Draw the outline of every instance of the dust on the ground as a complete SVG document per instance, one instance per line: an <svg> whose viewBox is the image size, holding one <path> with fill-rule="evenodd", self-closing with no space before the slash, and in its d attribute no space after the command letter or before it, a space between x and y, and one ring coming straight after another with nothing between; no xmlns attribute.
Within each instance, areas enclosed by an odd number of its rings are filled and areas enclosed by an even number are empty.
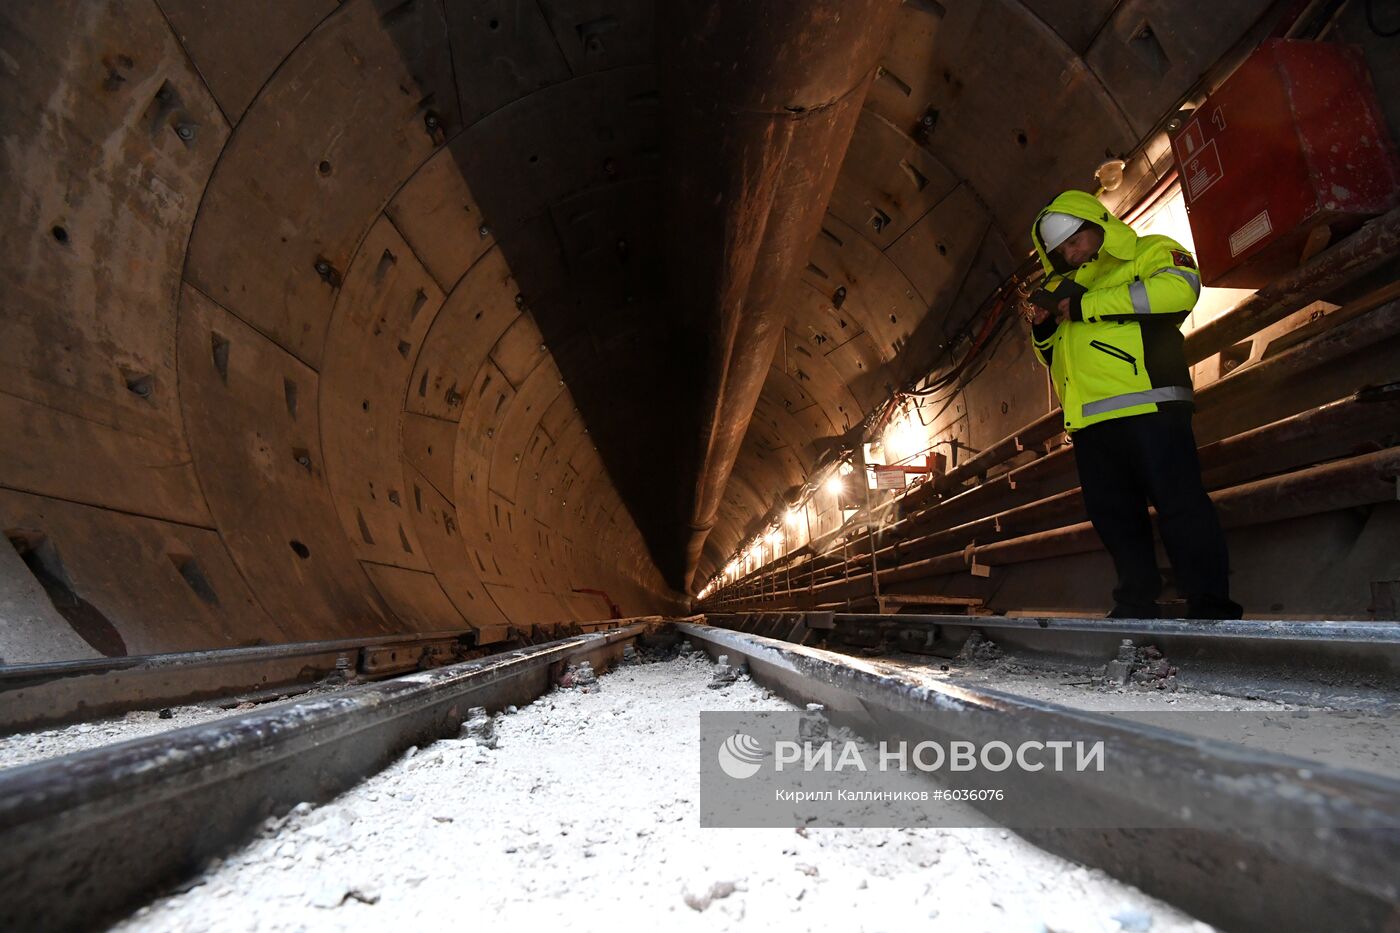
<svg viewBox="0 0 1400 933"><path fill-rule="evenodd" d="M133 711L121 716L67 726L0 737L0 769L16 767L72 753L166 732L181 727L194 725L231 715L231 711L215 707L197 706L179 706L163 710Z"/></svg>
<svg viewBox="0 0 1400 933"><path fill-rule="evenodd" d="M959 657L948 660L908 654L892 654L873 659L871 663L886 665L905 677L992 690L1076 709L1116 714L1124 718L1265 751L1281 753L1335 767L1349 768L1400 779L1400 717L1388 714L1367 714L1315 704L1290 703L1272 699L1243 697L1183 686L1176 682L1174 664L1154 649L1136 649L1135 674L1144 670L1150 675L1118 684L1106 679L1103 667L1038 659L1035 663L1002 654L991 641L980 639Z"/></svg>
<svg viewBox="0 0 1400 933"><path fill-rule="evenodd" d="M191 705L181 705L149 710L133 710L122 715L0 737L0 770L30 764L68 754L160 734L184 727L198 725L258 708L266 708L289 702L295 703L312 696L337 692L353 685L337 675L310 685L303 685L276 695L251 696L240 694Z"/></svg>
<svg viewBox="0 0 1400 933"><path fill-rule="evenodd" d="M1126 641L1117 658L1106 664L1005 653L997 642L974 629L955 656L945 657L869 648L862 655L872 663L889 667L898 675L928 682L943 682L994 689L1029 699L1048 701L1078 709L1102 711L1275 711L1296 709L1296 705L1268 698L1236 696L1187 686L1179 682L1177 665L1154 645L1135 645ZM1319 703L1309 708L1326 708ZM1115 663L1122 667L1115 673Z"/></svg>
<svg viewBox="0 0 1400 933"><path fill-rule="evenodd" d="M673 931L752 928L877 930L938 927L973 931L1207 931L1211 928L1101 873L1050 855L1003 830L789 829L701 829L698 817L699 713L703 710L794 710L743 675L709 690L715 667L700 655L686 655L672 661L623 666L593 682L586 676L516 712L468 723L463 739L440 741L410 754L325 806L300 805L289 816L270 820L252 843L210 867L189 889L143 908L121 927L128 930L273 930L517 928L624 929L660 922Z"/></svg>

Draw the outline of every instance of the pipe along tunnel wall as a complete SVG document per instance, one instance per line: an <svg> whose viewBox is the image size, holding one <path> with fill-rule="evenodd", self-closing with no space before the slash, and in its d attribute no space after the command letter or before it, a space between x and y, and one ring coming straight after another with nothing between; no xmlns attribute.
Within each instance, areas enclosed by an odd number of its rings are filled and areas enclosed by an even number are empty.
<svg viewBox="0 0 1400 933"><path fill-rule="evenodd" d="M782 495L809 477L825 450L909 377L934 365L1025 249L1028 221L1054 190L1088 186L1104 154L1129 153L1194 81L1238 42L1268 29L1269 3L1228 4L1202 19L1185 0L1084 4L1069 13L1035 0L870 5L869 32L849 37L767 7L677 30L649 0L506 2L72 0L7 6L0 14L0 323L0 527L0 654L7 663L470 627L485 646L583 619L675 610L690 556L705 581ZM791 189L768 202L747 287L718 239L688 243L665 224L696 215L692 197L760 207L735 195L747 176L689 174L705 141L672 89L707 80L682 57L696 28L761 29L794 29L775 50L835 61L882 29L890 33L865 76L838 74L833 89L868 86L863 106L800 181L812 185L820 224ZM1368 583L1400 577L1392 548L1400 521L1394 503L1312 517L1235 544L1250 610L1364 614ZM1047 412L1045 377L1015 334L948 401L946 431L978 450ZM725 354L736 320L724 296L671 313L689 248L699 268L722 269L731 296L752 288L776 309L759 344L776 345L757 394L739 444L726 375L695 365ZM1106 557L1092 554L1025 565L1003 579L957 581L995 603L1084 606L1106 598ZM831 101L780 99L812 88L776 80L773 101L742 87L711 105L803 118ZM1130 206L1169 170L1165 151L1137 152L1109 206ZM1363 42L1394 124L1399 70L1348 10L1340 38ZM1394 338L1380 347L1306 406L1348 394L1354 380L1396 371ZM818 21L839 3L790 3ZM714 526L697 540L690 523L709 510ZM766 171L783 151L776 145L757 154ZM709 229L733 229L740 218L710 218ZM699 455L694 438L724 436Z"/></svg>

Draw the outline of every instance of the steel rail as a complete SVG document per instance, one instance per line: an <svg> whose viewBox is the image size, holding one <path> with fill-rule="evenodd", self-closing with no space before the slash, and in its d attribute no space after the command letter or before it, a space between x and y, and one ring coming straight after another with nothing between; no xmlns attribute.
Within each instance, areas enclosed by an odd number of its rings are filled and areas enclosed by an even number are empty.
<svg viewBox="0 0 1400 933"><path fill-rule="evenodd" d="M389 763L406 747L455 734L469 707L523 703L546 691L564 662L587 657L601 669L620 655L624 644L656 626L653 621L274 705L211 722L0 773L0 871L13 895L0 904L0 929L80 929L101 924L245 837L262 820L303 800L324 801ZM1400 782L1344 772L1287 759L989 691L916 679L910 671L705 625L677 622L676 627L708 651L746 660L755 679L797 700L822 702L870 735L917 730L921 707L951 708L1015 723L1026 729L1092 728L1104 736L1135 782L1126 799L1154 813L1189 805L1208 820L1220 814L1278 812L1277 827L1240 834L1215 825L1200 830L1022 831L1035 843L1106 870L1216 923L1236 928L1304 929L1326 920L1347 928L1380 928L1400 897L1400 839L1395 832L1338 832L1333 825L1400 827ZM1143 630L1143 621L1003 620L1007 629L1059 628L1113 635ZM1316 638L1314 623L1276 623L1263 639L1286 643ZM1207 636L1182 623L1151 623L1189 638L1238 639L1240 625L1223 623ZM1361 624L1339 628L1346 638L1390 645L1396 640ZM809 613L811 622L831 626L867 617ZM1245 882L1230 866L1249 864ZM956 625L985 621L951 616Z"/></svg>
<svg viewBox="0 0 1400 933"><path fill-rule="evenodd" d="M625 643L647 632L648 624L636 623L613 631L580 636L382 681L269 705L213 721L0 772L0 877L5 880L6 897L0 899L0 930L87 930L114 918L163 886L197 870L206 860L246 838L261 821L305 801L325 801L390 763L409 746L455 735L470 708L522 705L545 693L565 663L588 658L600 671L620 657Z"/></svg>
<svg viewBox="0 0 1400 933"><path fill-rule="evenodd" d="M332 679L366 682L487 653L476 646L474 629L345 639L136 656L0 666L0 735L51 725L96 719L138 709L151 709L240 696L259 698L302 692ZM576 623L572 635L607 629L639 619Z"/></svg>
<svg viewBox="0 0 1400 933"><path fill-rule="evenodd" d="M883 648L947 658L955 658L969 636L977 632L1012 656L1095 667L1114 660L1124 640L1136 647L1155 646L1177 667L1177 682L1185 687L1227 694L1355 709L1400 711L1400 622L1354 622L1267 620L1205 622L1173 619L1144 620L1091 618L975 616L907 613L898 614L755 612L706 615L706 621L715 627L835 648Z"/></svg>
<svg viewBox="0 0 1400 933"><path fill-rule="evenodd" d="M683 623L677 628L712 656L728 655L730 663L745 662L754 680L798 703L821 702L832 720L873 740L927 737L932 711L957 711L958 737L975 740L990 733L1001 739L1089 734L1104 741L1116 767L1090 780L1065 773L1055 789L1080 807L1101 806L1122 818L1122 829L1019 829L1037 845L1105 871L1222 928L1242 930L1384 929L1400 915L1400 781L1331 767L1319 763L994 691L915 678L907 670L760 636ZM1055 801L1038 799L1027 802L1042 813ZM1146 826L1176 825L1183 820L1190 828L1147 830Z"/></svg>

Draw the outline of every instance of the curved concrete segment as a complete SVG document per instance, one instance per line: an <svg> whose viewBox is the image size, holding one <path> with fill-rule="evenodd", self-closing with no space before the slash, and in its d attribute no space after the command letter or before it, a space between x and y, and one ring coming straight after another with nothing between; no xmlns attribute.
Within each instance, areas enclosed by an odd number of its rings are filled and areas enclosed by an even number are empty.
<svg viewBox="0 0 1400 933"><path fill-rule="evenodd" d="M637 327L620 294L646 273L615 244L630 238L644 257L648 236L630 230L656 174L649 10L614 9L606 30L576 9L399 2L210 4L138 1L22 5L3 12L4 122L5 285L0 513L8 539L0 596L17 624L0 639L4 661L182 650L380 633L473 629L484 646L566 622L661 609L673 601L609 473L575 395L564 375L605 384Z"/></svg>

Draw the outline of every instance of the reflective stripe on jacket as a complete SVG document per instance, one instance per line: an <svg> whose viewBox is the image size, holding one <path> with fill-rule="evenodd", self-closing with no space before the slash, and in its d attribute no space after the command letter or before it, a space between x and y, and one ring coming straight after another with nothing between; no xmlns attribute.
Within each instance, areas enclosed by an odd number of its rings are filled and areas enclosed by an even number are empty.
<svg viewBox="0 0 1400 933"><path fill-rule="evenodd" d="M1195 305L1201 286L1194 259L1182 246L1164 235L1141 237L1114 216L1092 195L1078 190L1062 193L1036 218L1031 236L1051 286L1057 276L1039 235L1040 218L1048 211L1058 211L1090 221L1105 229L1105 242L1096 256L1067 277L1087 289L1080 302L1083 320L1037 325L1031 338L1038 354L1049 370L1063 409L1066 430L1071 432L1101 421L1158 411L1158 404L1190 402L1193 396L1180 326Z"/></svg>

